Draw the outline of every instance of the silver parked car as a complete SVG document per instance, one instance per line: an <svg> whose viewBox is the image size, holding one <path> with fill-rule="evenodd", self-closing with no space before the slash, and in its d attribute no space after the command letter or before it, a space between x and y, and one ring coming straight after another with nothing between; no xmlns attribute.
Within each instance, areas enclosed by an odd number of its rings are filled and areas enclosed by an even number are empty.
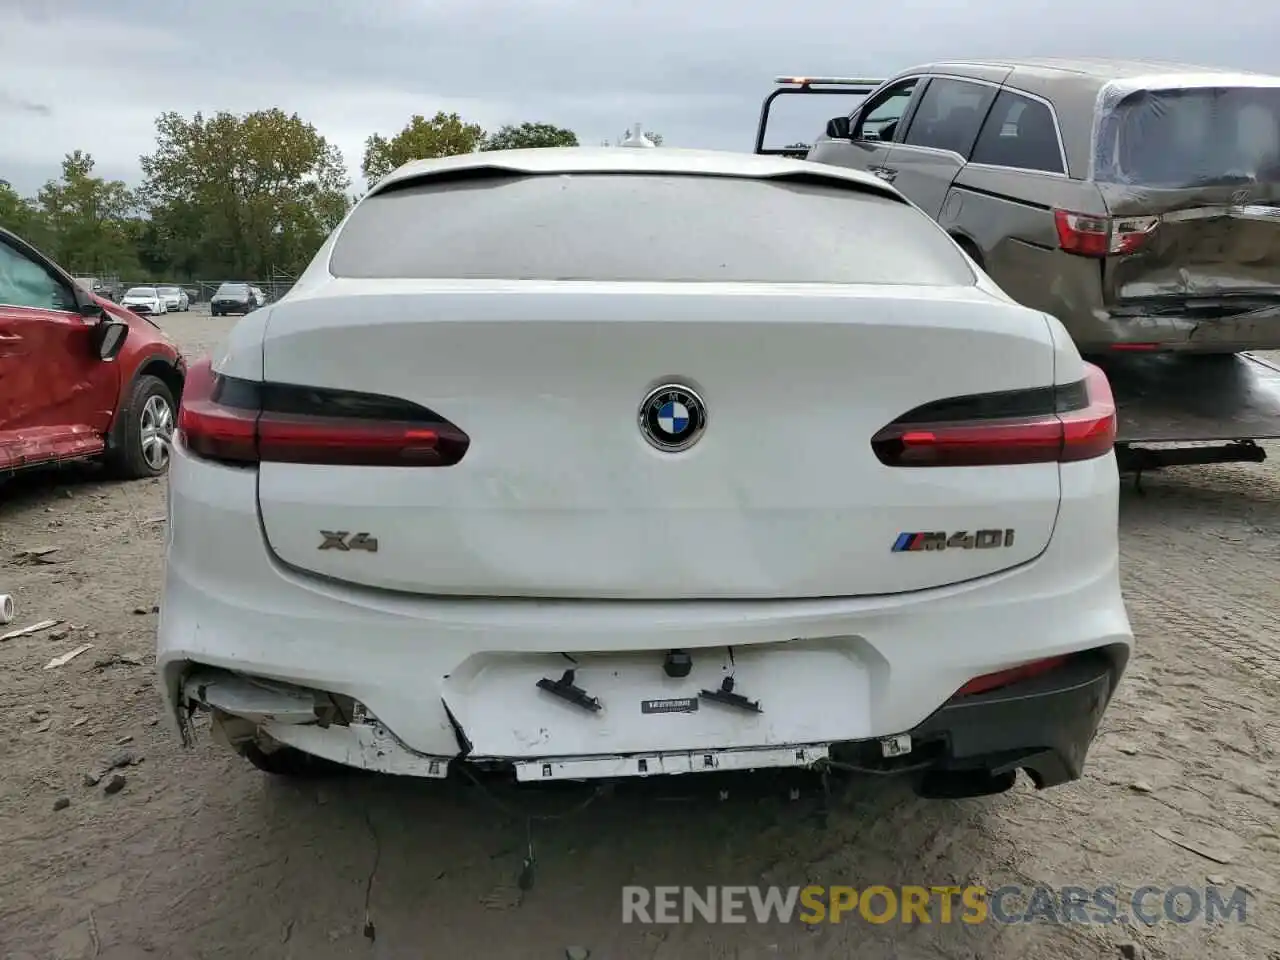
<svg viewBox="0 0 1280 960"><path fill-rule="evenodd" d="M185 290L176 286L161 286L157 288L158 294L165 300L167 312L185 312L189 310L190 306L189 296Z"/></svg>
<svg viewBox="0 0 1280 960"><path fill-rule="evenodd" d="M1085 354L1121 350L1223 353L1280 348L1280 77L1148 61L1027 59L935 63L904 71L873 90L851 114L832 118L808 159L869 171L890 182L934 219L1016 300L1059 317Z"/></svg>

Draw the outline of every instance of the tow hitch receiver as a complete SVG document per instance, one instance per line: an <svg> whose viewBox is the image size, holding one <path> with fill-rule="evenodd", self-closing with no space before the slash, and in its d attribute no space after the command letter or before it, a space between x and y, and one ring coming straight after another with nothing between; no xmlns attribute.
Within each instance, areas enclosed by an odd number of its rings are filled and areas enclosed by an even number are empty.
<svg viewBox="0 0 1280 960"><path fill-rule="evenodd" d="M601 708L601 704L598 698L590 696L581 688L575 684L575 673L574 669L567 669L559 680L552 680L545 677L538 680L536 686L570 703L592 712L598 712Z"/></svg>
<svg viewBox="0 0 1280 960"><path fill-rule="evenodd" d="M734 691L734 678L726 676L718 690L711 690L705 689L700 692L700 698L756 713L762 712L759 702L750 700Z"/></svg>

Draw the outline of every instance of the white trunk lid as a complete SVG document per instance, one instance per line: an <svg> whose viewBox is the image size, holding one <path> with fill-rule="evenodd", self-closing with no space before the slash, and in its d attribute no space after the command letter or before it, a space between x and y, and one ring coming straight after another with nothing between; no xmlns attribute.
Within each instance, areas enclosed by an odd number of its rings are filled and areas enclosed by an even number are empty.
<svg viewBox="0 0 1280 960"><path fill-rule="evenodd" d="M340 467L265 462L260 468L259 497L265 535L278 558L299 569L355 584L424 594L585 598L786 598L882 594L923 589L986 575L1034 559L1050 541L1059 501L1058 464L915 469L885 467L873 454L869 438L912 408L947 397L1047 385L1054 381L1054 350L1048 326L974 288L731 284L685 284L336 280L273 307L263 348L265 380L396 396L434 410L469 434L472 443L462 462L450 467ZM705 399L709 424L698 443L681 453L662 452L646 442L639 425L641 399L663 382L686 385ZM1014 530L1009 547L894 553L902 533ZM322 530L376 537L378 550L321 550Z"/></svg>

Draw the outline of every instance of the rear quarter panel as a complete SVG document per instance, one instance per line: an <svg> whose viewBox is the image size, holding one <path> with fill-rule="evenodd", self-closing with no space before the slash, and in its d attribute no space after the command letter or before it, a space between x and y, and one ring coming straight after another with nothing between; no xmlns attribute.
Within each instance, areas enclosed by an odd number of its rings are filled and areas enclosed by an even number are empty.
<svg viewBox="0 0 1280 960"><path fill-rule="evenodd" d="M1053 210L1059 208L1084 213L1106 214L1100 193L1091 183L1051 175L967 165L956 178L938 221L949 234L971 240L981 255L984 269L1009 295L1022 304L1052 314L1069 325L1091 315L1100 288L1096 262L1065 255L1059 250Z"/></svg>

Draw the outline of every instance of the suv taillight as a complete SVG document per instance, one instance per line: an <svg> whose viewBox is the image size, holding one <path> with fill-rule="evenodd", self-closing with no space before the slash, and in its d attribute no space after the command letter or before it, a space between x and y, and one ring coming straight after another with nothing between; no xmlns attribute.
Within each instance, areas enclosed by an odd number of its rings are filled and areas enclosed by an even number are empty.
<svg viewBox="0 0 1280 960"><path fill-rule="evenodd" d="M216 374L208 357L192 365L186 375L177 429L182 443L196 457L237 465L266 462L372 466L428 467L451 466L462 460L471 440L460 428L431 411L409 401L373 394L239 379Z"/></svg>
<svg viewBox="0 0 1280 960"><path fill-rule="evenodd" d="M966 396L938 401L909 412L878 432L870 443L879 461L890 467L956 467L1080 461L1102 456L1113 448L1116 434L1116 409L1110 386L1102 369L1087 363L1085 378L1069 385Z"/></svg>
<svg viewBox="0 0 1280 960"><path fill-rule="evenodd" d="M1160 218L1154 216L1117 218L1077 213L1063 210L1054 210L1055 224L1061 249L1069 253L1090 257L1103 257L1133 253L1141 247L1160 223Z"/></svg>

